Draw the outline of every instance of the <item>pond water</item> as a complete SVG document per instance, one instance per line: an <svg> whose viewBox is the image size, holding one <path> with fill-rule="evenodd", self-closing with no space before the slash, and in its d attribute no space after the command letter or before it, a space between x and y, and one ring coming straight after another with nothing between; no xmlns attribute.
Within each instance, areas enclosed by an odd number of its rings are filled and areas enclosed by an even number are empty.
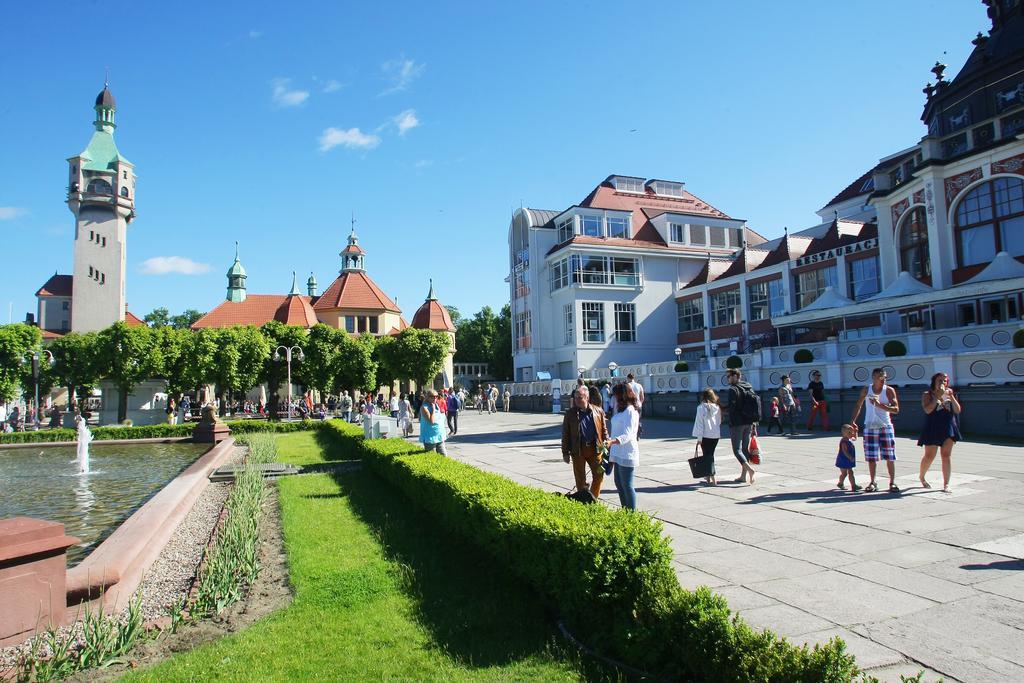
<svg viewBox="0 0 1024 683"><path fill-rule="evenodd" d="M175 443L158 443L119 445L106 445L94 441L90 447L90 474L78 474L75 447L41 445L37 447L0 450L0 517L27 516L65 524L67 534L81 539L81 543L67 549L68 567L77 565L127 518L209 448L209 444Z"/></svg>

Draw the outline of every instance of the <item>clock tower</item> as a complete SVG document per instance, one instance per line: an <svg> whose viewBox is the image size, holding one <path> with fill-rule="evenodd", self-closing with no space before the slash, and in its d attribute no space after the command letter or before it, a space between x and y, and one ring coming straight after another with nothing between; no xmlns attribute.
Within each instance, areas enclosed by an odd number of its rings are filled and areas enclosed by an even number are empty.
<svg viewBox="0 0 1024 683"><path fill-rule="evenodd" d="M127 226L135 217L134 206L136 178L133 165L119 153L114 140L116 102L107 84L95 100L94 133L85 150L69 159L68 206L75 218L74 253L71 316L71 330L75 332L97 331L125 318L125 267Z"/></svg>

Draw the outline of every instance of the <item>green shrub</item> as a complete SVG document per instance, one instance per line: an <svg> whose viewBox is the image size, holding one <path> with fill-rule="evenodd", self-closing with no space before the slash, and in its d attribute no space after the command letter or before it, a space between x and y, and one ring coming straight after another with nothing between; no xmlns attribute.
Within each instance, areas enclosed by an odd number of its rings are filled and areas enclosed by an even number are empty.
<svg viewBox="0 0 1024 683"><path fill-rule="evenodd" d="M197 423L192 422L176 425L162 424L143 426L100 426L91 429L95 441L159 438L185 438L190 437ZM264 433L284 433L319 429L329 421L304 420L295 422L273 422L255 419L227 421L233 434ZM74 442L77 437L75 429L59 428L46 430L0 434L0 443L37 443Z"/></svg>
<svg viewBox="0 0 1024 683"><path fill-rule="evenodd" d="M883 347L883 352L886 357L894 357L905 356L907 352L906 346L900 340L888 340Z"/></svg>
<svg viewBox="0 0 1024 683"><path fill-rule="evenodd" d="M858 671L840 639L816 648L797 647L771 633L755 631L731 613L725 601L705 588L691 593L680 588L672 564L672 550L659 522L644 514L625 510L613 511L600 505L585 506L433 453L426 453L416 444L398 439L365 441L345 424L328 427L372 469L403 492L416 506L432 514L437 524L472 542L548 598L577 633L612 656L662 677L678 680L737 681L850 681Z"/></svg>
<svg viewBox="0 0 1024 683"><path fill-rule="evenodd" d="M677 372L687 372L689 369L688 363L685 361L679 361L675 364L674 371Z"/></svg>
<svg viewBox="0 0 1024 683"><path fill-rule="evenodd" d="M1015 348L1024 348L1024 328L1016 330L1013 336L1013 344Z"/></svg>
<svg viewBox="0 0 1024 683"><path fill-rule="evenodd" d="M738 369L743 367L743 361L741 357L737 355L731 355L726 359L725 364L726 367L732 369Z"/></svg>
<svg viewBox="0 0 1024 683"><path fill-rule="evenodd" d="M806 348L802 348L795 351L793 358L795 363L802 364L813 362L814 358L812 351Z"/></svg>

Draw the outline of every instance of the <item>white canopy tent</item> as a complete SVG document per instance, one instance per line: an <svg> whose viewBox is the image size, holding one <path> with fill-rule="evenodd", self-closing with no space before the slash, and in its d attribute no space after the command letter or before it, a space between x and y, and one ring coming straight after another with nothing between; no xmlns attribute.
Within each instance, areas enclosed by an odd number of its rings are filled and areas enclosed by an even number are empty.
<svg viewBox="0 0 1024 683"><path fill-rule="evenodd" d="M777 327L801 325L819 321L862 316L904 309L922 308L927 306L1002 294L1016 294L1024 290L1024 265L1005 252L1000 252L986 268L972 279L960 285L942 290L936 290L916 280L905 271L888 287L878 294L864 301L829 307L814 307L825 294L800 312L773 318L772 322ZM840 300L846 297L837 296Z"/></svg>

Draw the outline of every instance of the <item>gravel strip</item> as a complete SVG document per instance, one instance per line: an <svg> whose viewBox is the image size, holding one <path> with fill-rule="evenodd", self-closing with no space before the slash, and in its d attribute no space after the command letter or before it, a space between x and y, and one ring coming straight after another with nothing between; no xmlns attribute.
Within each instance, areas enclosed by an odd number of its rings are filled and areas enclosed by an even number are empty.
<svg viewBox="0 0 1024 683"><path fill-rule="evenodd" d="M187 595L206 546L232 485L226 483L216 484L210 483L196 501L191 511L175 530L172 536L144 577L137 593L141 594L143 623L166 615L170 607L181 603ZM20 645L0 649L0 676L16 664L19 653L29 650L30 640ZM247 449L238 445L226 461L227 465L241 464ZM81 629L78 624L60 629L63 632Z"/></svg>

